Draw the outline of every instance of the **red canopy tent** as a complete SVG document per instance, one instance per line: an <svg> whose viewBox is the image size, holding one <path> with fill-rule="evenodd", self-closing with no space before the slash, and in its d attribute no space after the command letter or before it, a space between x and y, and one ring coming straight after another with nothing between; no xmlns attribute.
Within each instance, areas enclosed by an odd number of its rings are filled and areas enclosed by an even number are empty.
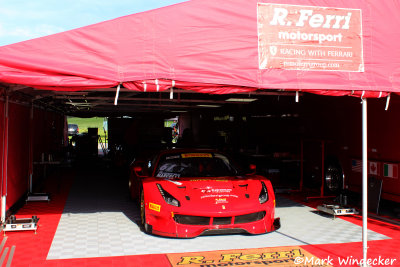
<svg viewBox="0 0 400 267"><path fill-rule="evenodd" d="M251 91L259 89L275 89L294 90L329 95L353 95L363 97L363 180L364 220L363 239L364 259L366 259L366 181L367 175L366 120L366 97L378 97L400 92L400 2L395 0L374 1L370 0L194 0L184 3L124 17L45 37L0 47L0 83L19 84L41 89L67 91L95 89L122 85L128 89L142 91L160 91L175 87L206 93L230 93ZM6 155L6 145L2 154Z"/></svg>
<svg viewBox="0 0 400 267"><path fill-rule="evenodd" d="M124 17L53 35L6 46L0 47L0 81L31 86L36 88L56 90L76 90L112 87L122 83L125 87L134 90L163 90L171 87L171 81L177 81L175 86L207 93L224 93L260 89L286 89L308 91L321 94L344 95L365 91L364 96L382 96L381 92L398 92L400 83L400 32L399 1L325 0L243 1L237 0L196 0ZM328 66L342 61L349 60L335 69ZM312 51L321 53L319 57L303 54ZM292 65L296 62L297 66L285 66L287 59L292 59ZM335 55L328 54L329 49L340 52ZM277 44L275 50L268 50L272 43ZM330 40L341 35L341 40ZM278 62L279 56L285 58ZM285 9L289 15L284 16ZM323 65L316 65L322 61Z"/></svg>

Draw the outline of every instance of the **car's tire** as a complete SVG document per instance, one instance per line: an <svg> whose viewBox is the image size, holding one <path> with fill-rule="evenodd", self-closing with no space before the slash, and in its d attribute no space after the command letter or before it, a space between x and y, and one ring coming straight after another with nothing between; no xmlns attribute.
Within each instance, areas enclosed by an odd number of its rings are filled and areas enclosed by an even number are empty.
<svg viewBox="0 0 400 267"><path fill-rule="evenodd" d="M324 184L325 182L325 187L329 192L334 193L339 193L342 191L343 187L343 173L342 169L340 165L337 161L328 161L326 165L325 172L325 179Z"/></svg>
<svg viewBox="0 0 400 267"><path fill-rule="evenodd" d="M145 203L144 198L144 192L142 188L140 196L140 211L141 223L145 232L151 234L152 230L152 229L151 225L147 224L146 221Z"/></svg>

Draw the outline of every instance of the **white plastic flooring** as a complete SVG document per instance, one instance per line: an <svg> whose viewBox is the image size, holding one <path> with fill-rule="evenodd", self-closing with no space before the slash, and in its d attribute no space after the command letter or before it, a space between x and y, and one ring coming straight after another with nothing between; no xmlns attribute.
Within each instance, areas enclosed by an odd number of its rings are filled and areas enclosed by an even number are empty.
<svg viewBox="0 0 400 267"><path fill-rule="evenodd" d="M261 235L232 235L202 236L192 239L179 239L165 238L148 235L142 232L139 226L140 216L136 203L129 199L126 180L115 174L109 173L104 173L100 175L82 175L77 176L71 190L48 255L46 259L57 259L133 255L189 252L236 249L319 244L357 242L362 241L362 228L339 218L333 220L331 216L319 215L314 209L304 206L278 195L276 213L281 219L281 227L277 232ZM387 239L388 237L372 231L368 231L368 240L374 240Z"/></svg>

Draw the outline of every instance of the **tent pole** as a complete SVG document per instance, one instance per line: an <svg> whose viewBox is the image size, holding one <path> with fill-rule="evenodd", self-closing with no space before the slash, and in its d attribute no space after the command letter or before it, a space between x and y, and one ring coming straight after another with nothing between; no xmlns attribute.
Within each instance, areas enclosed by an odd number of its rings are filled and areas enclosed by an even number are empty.
<svg viewBox="0 0 400 267"><path fill-rule="evenodd" d="M367 252L368 248L367 243L367 214L368 210L367 199L368 172L367 141L367 99L363 98L362 101L362 159L363 163L362 176L362 226L363 224L362 231L363 255L363 262L362 266L367 267Z"/></svg>
<svg viewBox="0 0 400 267"><path fill-rule="evenodd" d="M34 125L33 118L34 120L34 104L32 99L31 103L30 116L29 139L29 193L30 195L33 191L33 137L34 133L33 129Z"/></svg>
<svg viewBox="0 0 400 267"><path fill-rule="evenodd" d="M322 177L320 193L321 198L325 197L324 196L325 178L325 142L323 139L321 142L321 160L322 158L321 167L321 175Z"/></svg>
<svg viewBox="0 0 400 267"><path fill-rule="evenodd" d="M5 224L6 216L6 202L7 190L8 166L8 123L9 117L8 119L9 113L9 97L7 94L5 98L4 119L3 145L3 149L2 172L3 170L2 177L2 181L1 210L1 222Z"/></svg>
<svg viewBox="0 0 400 267"><path fill-rule="evenodd" d="M301 156L300 163L300 182L299 191L302 191L303 189L304 170L304 141L305 140L301 139L301 147L300 158Z"/></svg>

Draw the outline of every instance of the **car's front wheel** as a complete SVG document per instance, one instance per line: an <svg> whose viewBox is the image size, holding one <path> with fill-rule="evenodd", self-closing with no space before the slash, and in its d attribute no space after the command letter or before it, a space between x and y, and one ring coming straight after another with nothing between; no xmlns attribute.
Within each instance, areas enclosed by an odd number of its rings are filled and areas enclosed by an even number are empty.
<svg viewBox="0 0 400 267"><path fill-rule="evenodd" d="M147 224L146 221L145 203L144 198L144 193L142 189L141 191L140 206L140 210L141 222L145 232L147 233L151 233L152 231L152 229L151 225Z"/></svg>

